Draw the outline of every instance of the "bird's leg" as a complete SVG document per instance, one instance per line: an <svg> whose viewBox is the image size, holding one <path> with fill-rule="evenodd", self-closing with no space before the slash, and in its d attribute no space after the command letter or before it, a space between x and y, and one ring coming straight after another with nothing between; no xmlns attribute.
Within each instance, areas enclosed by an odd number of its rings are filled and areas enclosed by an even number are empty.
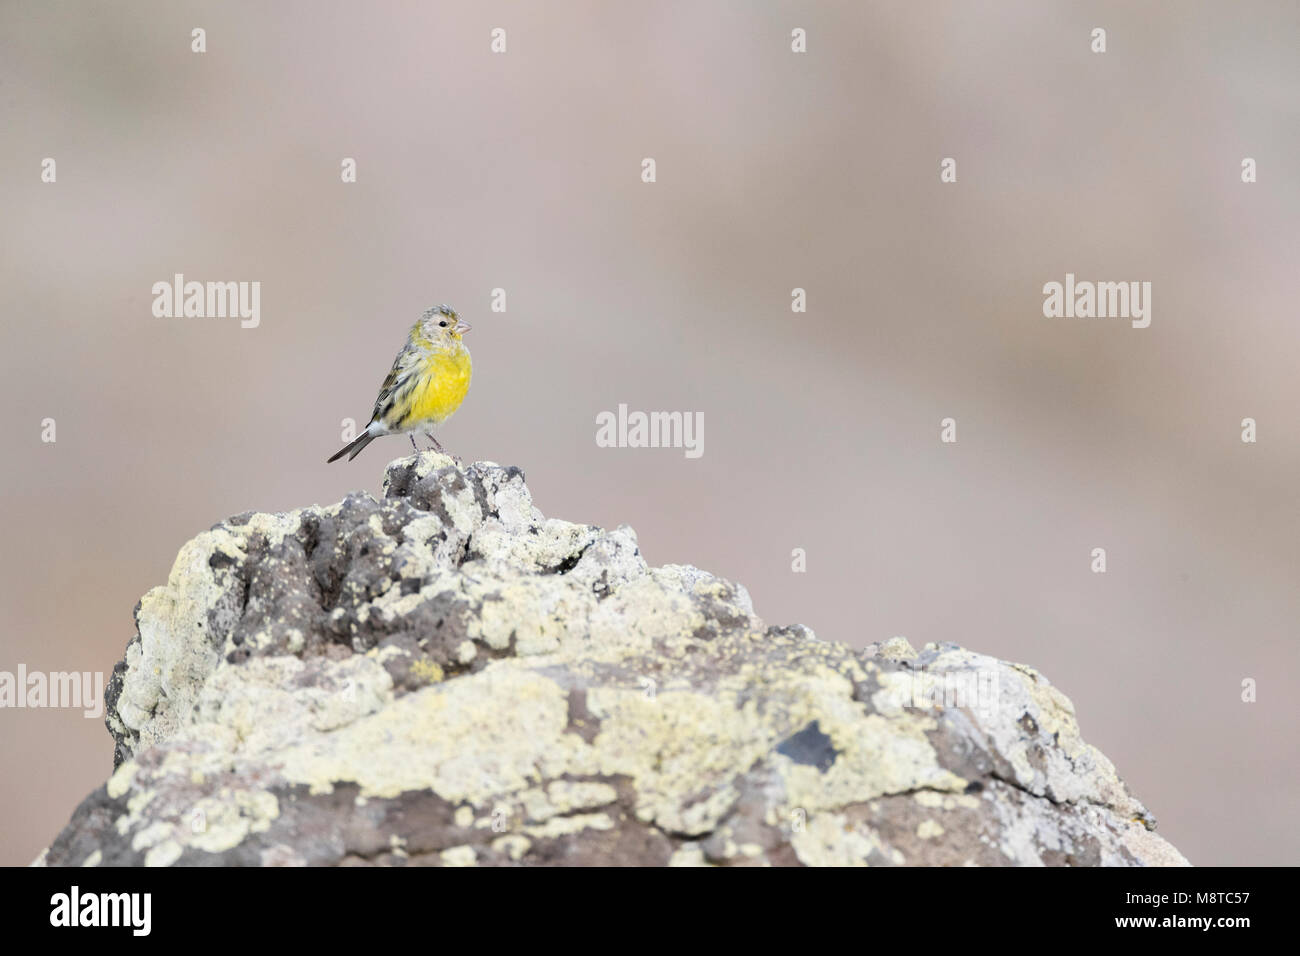
<svg viewBox="0 0 1300 956"><path fill-rule="evenodd" d="M413 434L407 434L410 440L414 451L418 454L420 450L417 445L415 440Z"/></svg>
<svg viewBox="0 0 1300 956"><path fill-rule="evenodd" d="M449 455L458 466L462 464L461 460L458 456L446 452L431 431L425 433L438 452Z"/></svg>

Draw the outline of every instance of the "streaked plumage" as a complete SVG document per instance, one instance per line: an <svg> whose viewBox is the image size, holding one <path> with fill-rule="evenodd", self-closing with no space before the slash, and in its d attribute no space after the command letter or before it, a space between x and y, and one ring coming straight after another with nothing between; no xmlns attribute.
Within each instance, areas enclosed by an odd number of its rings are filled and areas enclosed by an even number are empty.
<svg viewBox="0 0 1300 956"><path fill-rule="evenodd" d="M350 461L375 438L392 434L410 434L422 431L441 450L432 433L433 426L441 424L459 408L469 388L472 369L470 355L462 340L462 334L470 329L448 305L442 305L426 311L411 329L406 343L399 352L375 402L371 419L364 432L328 460L332 462L347 454Z"/></svg>

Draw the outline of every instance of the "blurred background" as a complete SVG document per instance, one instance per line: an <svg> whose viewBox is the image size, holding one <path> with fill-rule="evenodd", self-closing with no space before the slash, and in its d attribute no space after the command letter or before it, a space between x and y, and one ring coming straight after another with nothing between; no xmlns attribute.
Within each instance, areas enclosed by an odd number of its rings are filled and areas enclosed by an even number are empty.
<svg viewBox="0 0 1300 956"><path fill-rule="evenodd" d="M636 530L650 563L692 563L745 584L767 623L806 623L824 639L948 641L1036 667L1074 701L1084 737L1109 756L1170 841L1198 864L1299 863L1297 742L1300 407L1297 236L1300 232L1300 6L1283 3L583 3L70 3L6 0L0 4L0 383L5 432L0 669L110 671L132 633L132 605L166 577L180 544L230 514L334 502L357 487L378 493L385 462L410 450L405 439L381 439L353 463L326 465L348 416L362 424L407 329L425 306L447 301L473 324L474 387L440 439L459 456L521 466L546 515ZM28 863L111 770L111 741L100 720L63 710L0 710L0 863ZM1153 282L1152 322L1044 318L1042 285L1078 278ZM261 281L261 321L153 317L151 286L178 273L197 281ZM619 407L704 413L704 451L597 448L595 416ZM942 158L957 159L957 183L939 182ZM1258 183L1241 183L1242 158L1258 161ZM1090 51L1092 28L1107 29L1107 53ZM1108 573L1090 571L1094 547L1107 549ZM1258 443L1240 441L1244 417L1258 421ZM943 418L957 420L957 443L940 443ZM807 30L807 53L790 52L792 29ZM358 182L341 183L343 158L356 158ZM43 158L57 160L57 183L40 182ZM507 312L490 312L492 289L506 289ZM193 28L206 29L207 53L191 53ZM806 289L807 313L791 313L793 288ZM1258 681L1258 702L1241 702L1242 680ZM506 30L507 53L490 52L494 27ZM640 181L644 157L656 159L657 183ZM57 442L40 441L44 418L57 421ZM792 549L806 550L807 572L792 572Z"/></svg>

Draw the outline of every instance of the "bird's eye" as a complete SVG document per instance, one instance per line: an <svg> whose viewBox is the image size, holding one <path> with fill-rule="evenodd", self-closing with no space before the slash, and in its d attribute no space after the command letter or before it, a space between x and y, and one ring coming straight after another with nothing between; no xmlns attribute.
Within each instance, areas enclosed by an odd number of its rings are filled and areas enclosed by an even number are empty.
<svg viewBox="0 0 1300 956"><path fill-rule="evenodd" d="M447 327L448 323L444 320L439 322L439 326L443 328Z"/></svg>

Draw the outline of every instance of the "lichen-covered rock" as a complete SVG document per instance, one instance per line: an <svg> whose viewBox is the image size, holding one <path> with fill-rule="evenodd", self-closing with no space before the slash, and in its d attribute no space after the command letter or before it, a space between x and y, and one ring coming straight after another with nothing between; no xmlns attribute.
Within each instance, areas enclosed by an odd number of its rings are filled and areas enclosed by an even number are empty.
<svg viewBox="0 0 1300 956"><path fill-rule="evenodd" d="M107 784L88 796L43 857L46 864L952 864L1184 864L1102 754L1081 740L1070 701L1035 671L946 644L915 651L900 638L859 651L819 640L804 627L765 627L743 588L688 566L647 567L630 527L611 531L545 518L534 508L521 471L481 462L461 469L445 456L426 453L390 464L381 500L355 493L337 505L231 518L183 546L166 585L148 592L137 609L137 631L110 684L108 721L119 765Z"/></svg>

